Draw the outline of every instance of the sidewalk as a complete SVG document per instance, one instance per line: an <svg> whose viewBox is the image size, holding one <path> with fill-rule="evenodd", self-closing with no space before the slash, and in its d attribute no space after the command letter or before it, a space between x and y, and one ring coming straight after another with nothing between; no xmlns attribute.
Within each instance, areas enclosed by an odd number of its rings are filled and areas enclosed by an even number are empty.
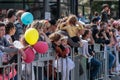
<svg viewBox="0 0 120 80"><path fill-rule="evenodd" d="M120 80L120 76L115 76L110 79L112 80Z"/></svg>

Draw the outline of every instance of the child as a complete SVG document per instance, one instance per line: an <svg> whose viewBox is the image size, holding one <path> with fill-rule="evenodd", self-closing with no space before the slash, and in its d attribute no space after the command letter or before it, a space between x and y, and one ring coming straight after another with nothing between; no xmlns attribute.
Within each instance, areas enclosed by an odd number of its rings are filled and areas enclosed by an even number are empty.
<svg viewBox="0 0 120 80"><path fill-rule="evenodd" d="M5 37L9 43L13 43L12 37L10 37L14 35L16 31L15 26L12 22L8 22L6 25L5 29L6 35L5 33Z"/></svg>
<svg viewBox="0 0 120 80"><path fill-rule="evenodd" d="M50 35L50 38L52 42L53 48L55 49L56 53L56 59L54 63L54 67L56 68L58 72L63 72L61 73L62 75L62 80L69 80L69 74L70 70L72 70L75 66L74 62L69 58L68 59L68 54L69 52L65 49L68 48L67 41L64 36L63 39L60 34L56 33L54 33Z"/></svg>
<svg viewBox="0 0 120 80"><path fill-rule="evenodd" d="M0 80L8 80L13 78L16 74L15 66L14 65L10 68L9 66L4 68L0 68ZM10 70L10 71L9 72L9 70Z"/></svg>
<svg viewBox="0 0 120 80"><path fill-rule="evenodd" d="M69 35L71 39L75 42L79 42L77 41L76 41L78 30L79 29L83 27L80 22L77 21L77 17L74 15L70 15L72 16L69 16L67 21L66 26L61 26L60 28L61 30L65 30Z"/></svg>
<svg viewBox="0 0 120 80"><path fill-rule="evenodd" d="M61 39L61 43L65 48L66 52L66 56L68 56L70 52L70 47L67 43L68 36L67 38L67 36L63 36Z"/></svg>

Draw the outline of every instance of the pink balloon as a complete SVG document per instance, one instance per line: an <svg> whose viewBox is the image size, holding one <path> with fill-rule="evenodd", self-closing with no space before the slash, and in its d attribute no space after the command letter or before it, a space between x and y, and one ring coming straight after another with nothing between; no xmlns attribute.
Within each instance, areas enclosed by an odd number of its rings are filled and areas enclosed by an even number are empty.
<svg viewBox="0 0 120 80"><path fill-rule="evenodd" d="M40 41L36 43L33 47L37 52L41 54L45 54L48 50L48 46L47 42Z"/></svg>
<svg viewBox="0 0 120 80"><path fill-rule="evenodd" d="M33 48L27 47L29 48L25 49L24 53L26 54L26 59L24 61L27 63L32 63L30 62L34 61L35 55L33 50L31 49Z"/></svg>

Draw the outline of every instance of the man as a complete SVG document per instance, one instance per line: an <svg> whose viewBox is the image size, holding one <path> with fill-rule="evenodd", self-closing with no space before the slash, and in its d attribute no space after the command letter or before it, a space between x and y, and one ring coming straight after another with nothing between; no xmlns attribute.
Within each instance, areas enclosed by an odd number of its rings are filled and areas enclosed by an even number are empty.
<svg viewBox="0 0 120 80"><path fill-rule="evenodd" d="M101 22L104 22L108 23L108 21L110 14L110 9L108 4L103 4L102 8L103 8L102 12L100 13L102 14L101 17Z"/></svg>
<svg viewBox="0 0 120 80"><path fill-rule="evenodd" d="M15 23L16 31L14 35L14 39L17 40L19 40L20 36L20 35L24 33L24 26L22 22L21 21L21 17L24 12L23 10L18 10L16 13L17 21Z"/></svg>
<svg viewBox="0 0 120 80"><path fill-rule="evenodd" d="M7 14L7 17L4 22L6 24L9 22L14 23L16 21L15 10L14 9L10 9L8 10L6 16ZM12 41L14 41L14 37L12 35L11 38L12 36Z"/></svg>
<svg viewBox="0 0 120 80"><path fill-rule="evenodd" d="M7 18L6 22L10 22L14 23L16 19L15 12L15 10L13 9L9 9L7 12Z"/></svg>

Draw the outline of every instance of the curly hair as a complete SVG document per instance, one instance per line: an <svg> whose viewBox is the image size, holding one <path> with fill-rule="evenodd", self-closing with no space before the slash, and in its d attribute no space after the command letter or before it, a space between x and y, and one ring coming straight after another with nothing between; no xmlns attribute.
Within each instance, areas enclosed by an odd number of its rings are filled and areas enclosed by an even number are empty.
<svg viewBox="0 0 120 80"><path fill-rule="evenodd" d="M5 30L6 34L9 34L11 29L14 29L15 27L15 26L12 22L8 22L6 25Z"/></svg>
<svg viewBox="0 0 120 80"><path fill-rule="evenodd" d="M77 21L77 17L74 15L70 15L68 18L67 22L70 24L75 25Z"/></svg>
<svg viewBox="0 0 120 80"><path fill-rule="evenodd" d="M56 33L52 33L49 37L51 41L55 42L53 41L59 41L60 40L62 36L60 34Z"/></svg>

